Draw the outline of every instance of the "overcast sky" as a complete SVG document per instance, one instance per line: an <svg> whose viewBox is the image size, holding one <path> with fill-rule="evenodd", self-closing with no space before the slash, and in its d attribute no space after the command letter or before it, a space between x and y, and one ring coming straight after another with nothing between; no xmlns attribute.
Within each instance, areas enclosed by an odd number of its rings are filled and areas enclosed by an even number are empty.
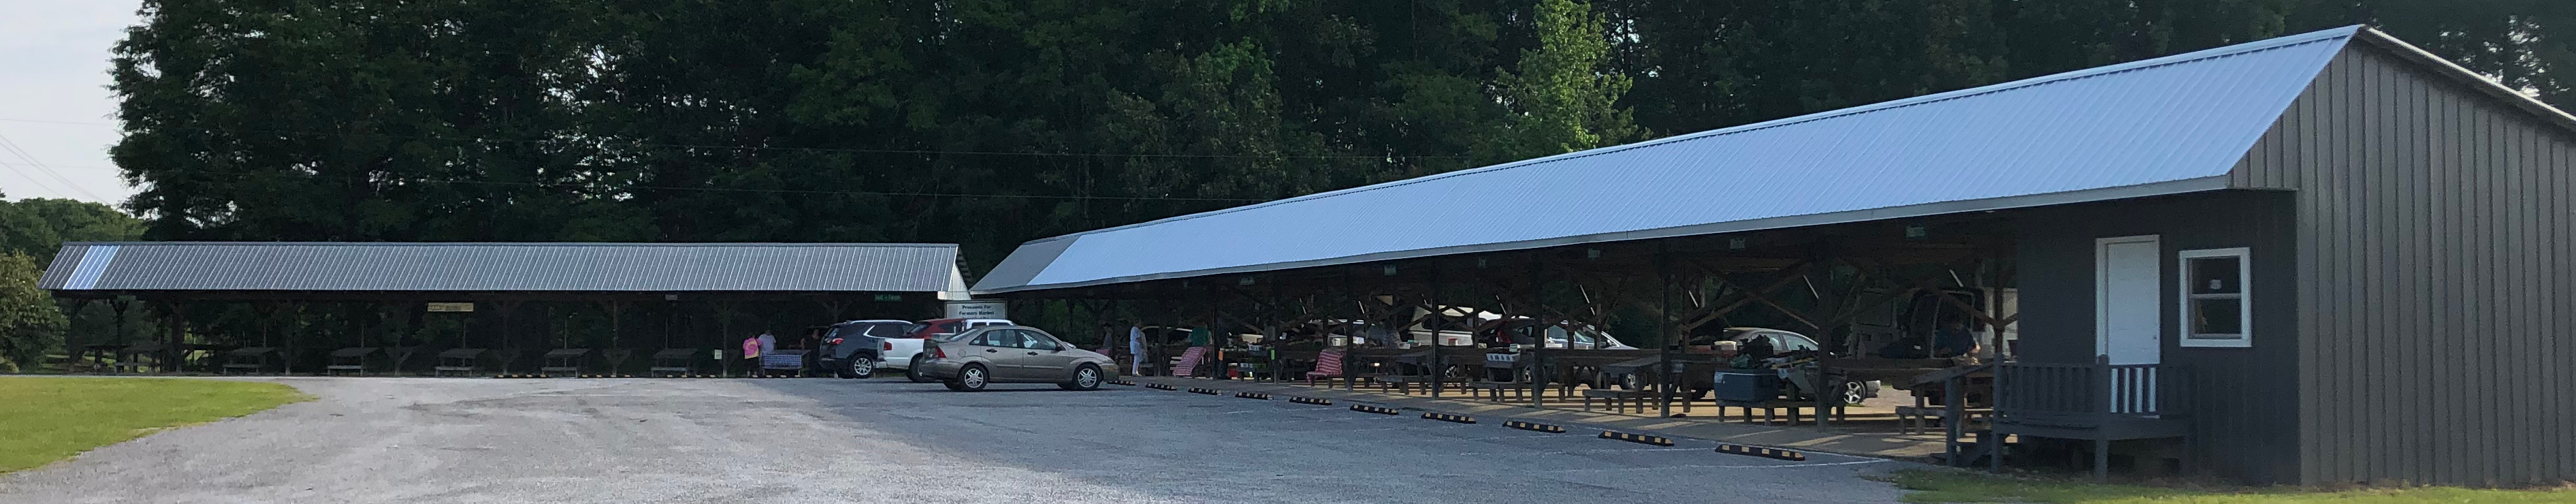
<svg viewBox="0 0 2576 504"><path fill-rule="evenodd" d="M106 152L119 138L113 115L117 104L107 88L110 50L128 27L136 23L139 0L0 0L0 47L0 140L0 190L10 199L53 197L118 204L134 191L121 181Z"/></svg>

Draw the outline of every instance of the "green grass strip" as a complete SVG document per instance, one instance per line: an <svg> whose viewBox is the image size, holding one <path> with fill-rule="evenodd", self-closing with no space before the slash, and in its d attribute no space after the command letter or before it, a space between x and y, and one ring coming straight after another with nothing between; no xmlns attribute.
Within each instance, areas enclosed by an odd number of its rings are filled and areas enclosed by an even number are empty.
<svg viewBox="0 0 2576 504"><path fill-rule="evenodd" d="M283 384L192 379L0 377L0 473L34 468L102 446L130 440L160 429L202 423L244 415L311 398Z"/></svg>

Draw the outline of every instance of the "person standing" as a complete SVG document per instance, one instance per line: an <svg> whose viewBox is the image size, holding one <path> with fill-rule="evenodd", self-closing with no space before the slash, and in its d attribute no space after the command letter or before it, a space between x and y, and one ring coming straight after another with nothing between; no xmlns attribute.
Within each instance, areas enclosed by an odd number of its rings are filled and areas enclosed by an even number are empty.
<svg viewBox="0 0 2576 504"><path fill-rule="evenodd" d="M1129 324L1128 335L1128 348L1131 355L1131 363L1130 374L1143 375L1146 371L1144 364L1147 360L1147 347L1141 327L1135 324Z"/></svg>
<svg viewBox="0 0 2576 504"><path fill-rule="evenodd" d="M747 376L762 376L762 368L760 361L763 349L759 336L745 338L741 343L741 354L749 365Z"/></svg>

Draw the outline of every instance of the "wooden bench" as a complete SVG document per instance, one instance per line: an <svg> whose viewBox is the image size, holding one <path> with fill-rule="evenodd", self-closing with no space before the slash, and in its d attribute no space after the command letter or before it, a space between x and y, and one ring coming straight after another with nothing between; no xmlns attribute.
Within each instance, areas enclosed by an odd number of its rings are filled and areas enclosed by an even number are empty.
<svg viewBox="0 0 2576 504"><path fill-rule="evenodd" d="M1427 387L1436 377L1428 375L1382 375L1373 377L1372 381L1378 385L1381 391L1391 388L1402 394L1409 394L1411 387L1415 384L1423 384Z"/></svg>
<svg viewBox="0 0 2576 504"><path fill-rule="evenodd" d="M1943 406L1901 406L1894 408L1901 434L1912 434L1920 432L1927 432L1944 429L1947 424L1948 408ZM1966 418L1971 422L1990 417L1992 413L1992 408L1972 408L1964 410Z"/></svg>
<svg viewBox="0 0 2576 504"><path fill-rule="evenodd" d="M1472 396L1488 396L1493 402L1503 402L1507 393L1516 398L1525 396L1530 384L1518 382L1496 381L1476 381L1468 384Z"/></svg>
<svg viewBox="0 0 2576 504"><path fill-rule="evenodd" d="M1585 411L1592 411L1594 399L1605 400L1613 413L1624 413L1626 408L1623 404L1632 403L1640 414L1646 410L1646 399L1653 397L1653 392L1638 390L1603 389L1586 389L1581 392L1584 399L1583 407Z"/></svg>
<svg viewBox="0 0 2576 504"><path fill-rule="evenodd" d="M1715 401L1719 409L1716 417L1722 421L1726 415L1726 407L1744 408L1744 422L1751 423L1753 410L1762 409L1764 414L1764 424L1768 425L1776 422L1777 410L1786 408L1789 425L1798 425L1801 421L1803 411L1807 409L1817 409L1818 405L1812 401L1776 399L1767 401L1737 401L1719 400ZM1838 421L1847 420L1845 406L1827 406L1821 409L1830 410L1833 419Z"/></svg>

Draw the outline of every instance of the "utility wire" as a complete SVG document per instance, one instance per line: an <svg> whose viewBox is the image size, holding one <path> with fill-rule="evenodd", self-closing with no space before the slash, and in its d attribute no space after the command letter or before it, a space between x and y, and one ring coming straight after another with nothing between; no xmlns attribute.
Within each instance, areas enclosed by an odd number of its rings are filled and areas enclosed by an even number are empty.
<svg viewBox="0 0 2576 504"><path fill-rule="evenodd" d="M74 191L87 196L94 200L103 201L107 200L66 178L37 160L4 135L0 135L0 149L5 149L34 168L54 179L61 182Z"/></svg>
<svg viewBox="0 0 2576 504"><path fill-rule="evenodd" d="M59 194L69 194L56 189L36 178L24 172L17 169L15 164L10 163L0 162L0 168L6 168L11 172L27 180L38 187L50 193Z"/></svg>

